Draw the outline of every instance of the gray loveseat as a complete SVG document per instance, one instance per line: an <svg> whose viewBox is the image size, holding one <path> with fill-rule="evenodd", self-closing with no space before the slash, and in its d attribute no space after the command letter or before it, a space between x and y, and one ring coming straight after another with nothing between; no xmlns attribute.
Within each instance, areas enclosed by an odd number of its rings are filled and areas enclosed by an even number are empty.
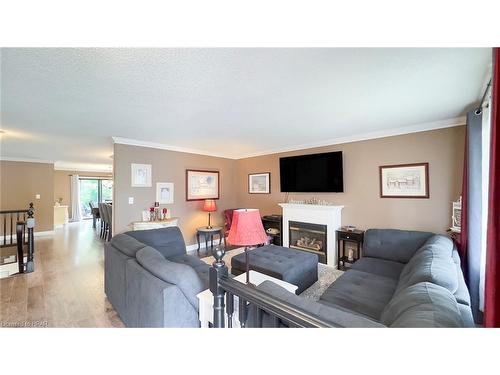
<svg viewBox="0 0 500 375"><path fill-rule="evenodd" d="M317 303L293 294L271 282L265 282L259 286L261 290L324 319L339 327L474 327L469 295L460 266L460 259L452 241L447 237L426 232L408 231L385 229L372 229L365 232L364 256L330 286ZM271 326L270 316L264 316L264 326ZM253 317L249 315L249 325L253 322Z"/></svg>
<svg viewBox="0 0 500 375"><path fill-rule="evenodd" d="M186 254L186 246L179 228L172 227L152 230L134 231L116 235L110 242L105 244L105 292L109 300L127 327L199 327L198 306L197 294L208 288L208 265L196 257Z"/></svg>

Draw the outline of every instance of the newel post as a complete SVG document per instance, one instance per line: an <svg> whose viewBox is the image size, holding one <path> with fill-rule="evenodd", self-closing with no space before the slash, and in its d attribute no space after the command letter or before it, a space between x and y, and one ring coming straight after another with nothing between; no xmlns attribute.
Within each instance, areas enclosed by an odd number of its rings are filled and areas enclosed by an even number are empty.
<svg viewBox="0 0 500 375"><path fill-rule="evenodd" d="M210 269L209 276L209 281L210 289L214 297L213 310L213 320L214 328L224 328L225 319L224 318L224 307L225 292L219 285L219 280L224 277L228 277L228 269L223 259L225 252L223 246L216 246L213 251L213 255L216 260L215 261Z"/></svg>
<svg viewBox="0 0 500 375"><path fill-rule="evenodd" d="M28 230L28 250L27 255L26 272L34 272L34 229L35 225L34 210L33 203L30 203L28 211L28 217L26 221L26 225Z"/></svg>

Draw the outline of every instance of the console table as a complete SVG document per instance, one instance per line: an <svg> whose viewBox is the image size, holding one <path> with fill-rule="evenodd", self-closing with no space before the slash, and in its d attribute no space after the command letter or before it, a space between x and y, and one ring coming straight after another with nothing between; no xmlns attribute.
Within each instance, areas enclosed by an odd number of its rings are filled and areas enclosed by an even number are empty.
<svg viewBox="0 0 500 375"><path fill-rule="evenodd" d="M178 218L176 217L172 217L174 218L171 218L159 221L139 221L131 223L132 229L133 230L146 230L162 228L169 227L178 226Z"/></svg>

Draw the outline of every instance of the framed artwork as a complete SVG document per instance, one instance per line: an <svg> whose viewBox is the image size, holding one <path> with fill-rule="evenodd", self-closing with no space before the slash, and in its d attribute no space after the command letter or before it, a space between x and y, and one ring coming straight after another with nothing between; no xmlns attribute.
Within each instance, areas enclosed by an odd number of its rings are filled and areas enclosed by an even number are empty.
<svg viewBox="0 0 500 375"><path fill-rule="evenodd" d="M192 201L208 199L219 199L219 171L194 170L186 170L186 201Z"/></svg>
<svg viewBox="0 0 500 375"><path fill-rule="evenodd" d="M459 232L461 231L461 221L462 201L462 197L460 197L457 202L452 202L452 225L451 229L454 231Z"/></svg>
<svg viewBox="0 0 500 375"><path fill-rule="evenodd" d="M159 202L159 204L173 204L174 202L174 183L157 182L156 187L156 202Z"/></svg>
<svg viewBox="0 0 500 375"><path fill-rule="evenodd" d="M152 187L152 166L149 164L131 164L131 187Z"/></svg>
<svg viewBox="0 0 500 375"><path fill-rule="evenodd" d="M257 173L248 175L248 192L251 194L270 194L270 173L268 172L266 173Z"/></svg>
<svg viewBox="0 0 500 375"><path fill-rule="evenodd" d="M379 167L380 177L380 198L429 198L429 180L428 163L415 163L413 164L406 164L382 166Z"/></svg>

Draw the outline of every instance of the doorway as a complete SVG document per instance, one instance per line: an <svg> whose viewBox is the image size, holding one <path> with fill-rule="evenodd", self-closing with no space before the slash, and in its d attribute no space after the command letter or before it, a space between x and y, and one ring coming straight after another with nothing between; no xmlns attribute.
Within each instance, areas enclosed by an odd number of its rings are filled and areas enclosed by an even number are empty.
<svg viewBox="0 0 500 375"><path fill-rule="evenodd" d="M113 181L109 179L91 178L83 177L78 180L80 180L80 205L83 218L92 218L91 207L91 202L95 207L99 203L112 203Z"/></svg>

